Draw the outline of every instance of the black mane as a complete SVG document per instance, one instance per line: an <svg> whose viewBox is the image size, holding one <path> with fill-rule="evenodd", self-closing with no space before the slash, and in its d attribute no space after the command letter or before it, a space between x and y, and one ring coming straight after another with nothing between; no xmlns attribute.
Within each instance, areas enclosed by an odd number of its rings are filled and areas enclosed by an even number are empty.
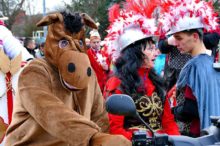
<svg viewBox="0 0 220 146"><path fill-rule="evenodd" d="M84 24L82 23L80 14L78 13L72 13L68 11L64 11L60 13L63 15L64 21L64 25L66 29L72 33L76 33L80 32L80 31Z"/></svg>

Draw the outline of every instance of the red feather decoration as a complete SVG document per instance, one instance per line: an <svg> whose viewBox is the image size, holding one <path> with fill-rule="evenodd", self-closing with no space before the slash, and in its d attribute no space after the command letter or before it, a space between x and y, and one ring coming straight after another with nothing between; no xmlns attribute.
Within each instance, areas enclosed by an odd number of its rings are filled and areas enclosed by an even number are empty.
<svg viewBox="0 0 220 146"><path fill-rule="evenodd" d="M124 3L124 8L127 10L131 10L135 12L136 13L143 13L143 12L139 5L133 0L126 0L126 3Z"/></svg>
<svg viewBox="0 0 220 146"><path fill-rule="evenodd" d="M172 7L173 6L174 8L174 5L175 4L170 1L165 1L161 0L160 6L161 10L161 13L165 13L170 11L170 7Z"/></svg>
<svg viewBox="0 0 220 146"><path fill-rule="evenodd" d="M119 4L115 4L111 6L108 11L109 21L110 22L112 22L120 16L120 5Z"/></svg>
<svg viewBox="0 0 220 146"><path fill-rule="evenodd" d="M155 8L157 8L160 4L160 0L126 0L125 6L124 6L126 10L130 10L136 12L134 13L139 13L149 18L152 18L152 15L155 10Z"/></svg>

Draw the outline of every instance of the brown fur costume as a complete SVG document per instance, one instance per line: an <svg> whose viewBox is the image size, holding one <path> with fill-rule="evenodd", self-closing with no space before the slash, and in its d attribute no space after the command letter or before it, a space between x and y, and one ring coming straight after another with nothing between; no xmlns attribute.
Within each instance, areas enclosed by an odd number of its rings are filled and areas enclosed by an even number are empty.
<svg viewBox="0 0 220 146"><path fill-rule="evenodd" d="M73 14L64 12L62 13L53 13L43 18L37 25L42 26L49 25L48 33L45 46L45 59L37 59L32 61L22 72L19 79L18 90L14 104L14 108L12 120L6 134L6 146L89 146L114 146L131 145L131 143L121 136L105 134L104 132L108 132L109 123L108 122L107 113L104 107L103 97L102 96L96 79L95 74L91 68L88 57L85 53L84 29L84 24L93 28L97 28L94 22L87 14ZM80 46L80 39L82 43Z"/></svg>

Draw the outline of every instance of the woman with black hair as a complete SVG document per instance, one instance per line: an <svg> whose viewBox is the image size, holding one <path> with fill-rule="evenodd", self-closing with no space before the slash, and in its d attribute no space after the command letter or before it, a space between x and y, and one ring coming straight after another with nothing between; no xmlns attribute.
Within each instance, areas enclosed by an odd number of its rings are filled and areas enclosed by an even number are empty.
<svg viewBox="0 0 220 146"><path fill-rule="evenodd" d="M105 40L109 40L107 48L107 51L112 58L115 66L115 71L112 77L106 83L104 91L104 97L107 98L112 94L126 94L132 97L136 105L137 111L146 123L157 133L164 133L172 135L179 135L179 131L177 125L174 120L169 103L166 97L166 92L163 80L159 75L157 75L153 68L155 59L158 54L153 38L157 33L156 22L154 18L146 17L147 15L133 13L129 11L122 10L117 13L115 12L119 6L113 5L110 10L109 14L115 14L108 29L108 36ZM109 113L110 127L110 134L121 134L131 141L133 132L141 129L147 131L147 127L135 117L114 115ZM120 16L115 16L116 13ZM128 1L127 4L131 4Z"/></svg>
<svg viewBox="0 0 220 146"><path fill-rule="evenodd" d="M179 135L178 128L171 113L168 101L166 100L164 87L164 83L160 76L159 77L153 69L153 62L156 56L156 49L153 43L151 38L147 38L142 40L135 42L127 47L120 53L120 57L116 60L115 65L116 71L114 76L108 80L105 90L104 95L106 98L112 94L119 94L123 93L131 96L136 104L137 110L142 118L146 121L153 130L159 133L165 133L173 135ZM109 114L110 124L110 132L113 134L122 134L127 138L131 140L133 131L140 129L146 129L146 127L137 119L133 117L127 117Z"/></svg>

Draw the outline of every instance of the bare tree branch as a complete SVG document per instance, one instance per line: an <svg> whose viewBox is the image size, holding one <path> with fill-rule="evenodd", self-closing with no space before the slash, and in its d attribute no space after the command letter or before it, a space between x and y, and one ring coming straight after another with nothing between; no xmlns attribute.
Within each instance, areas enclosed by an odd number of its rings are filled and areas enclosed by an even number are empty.
<svg viewBox="0 0 220 146"><path fill-rule="evenodd" d="M10 30L15 21L16 17L22 9L23 5L25 1L26 0L21 0L20 2L13 0L1 0L1 4L0 8L1 8L0 10L2 11L3 15L7 16L10 19L7 21L7 25Z"/></svg>

